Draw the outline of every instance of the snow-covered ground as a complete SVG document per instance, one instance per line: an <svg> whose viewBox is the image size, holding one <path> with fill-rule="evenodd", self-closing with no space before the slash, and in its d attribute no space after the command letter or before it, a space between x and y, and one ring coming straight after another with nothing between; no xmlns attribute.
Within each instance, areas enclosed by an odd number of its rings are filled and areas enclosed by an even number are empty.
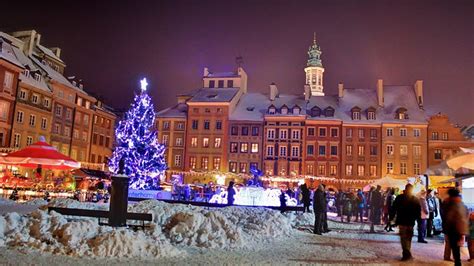
<svg viewBox="0 0 474 266"><path fill-rule="evenodd" d="M310 229L313 222L312 214L281 213L270 209L234 207L211 209L176 204L174 205L152 200L131 205L129 211L153 213L153 221L147 229L135 231L122 228L116 229L105 226L97 226L97 219L81 218L67 221L65 217L54 212L47 214L45 202L18 204L3 199L0 203L0 261L9 264L77 264L81 265L116 264L226 264L323 264L327 263L348 264L397 264L401 254L399 240L396 234L379 233L369 234L369 224L346 224L330 221L331 232L322 236L310 234ZM441 238L430 240L430 244L418 244L414 238L412 249L415 259L410 265L452 265L442 260L443 247ZM108 209L108 206L62 199L50 202L49 206L96 209ZM467 251L463 250L464 259L467 259Z"/></svg>

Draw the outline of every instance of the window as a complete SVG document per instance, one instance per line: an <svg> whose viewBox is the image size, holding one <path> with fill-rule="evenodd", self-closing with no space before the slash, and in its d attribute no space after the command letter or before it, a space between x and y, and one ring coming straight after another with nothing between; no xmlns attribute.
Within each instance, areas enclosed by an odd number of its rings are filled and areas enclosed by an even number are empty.
<svg viewBox="0 0 474 266"><path fill-rule="evenodd" d="M416 175L420 175L421 170L420 163L414 163L414 174Z"/></svg>
<svg viewBox="0 0 474 266"><path fill-rule="evenodd" d="M222 121L218 120L217 119L215 127L217 131L218 130L221 130L222 128Z"/></svg>
<svg viewBox="0 0 474 266"><path fill-rule="evenodd" d="M307 168L306 173L308 175L313 175L313 165L311 164L307 164L306 170Z"/></svg>
<svg viewBox="0 0 474 266"><path fill-rule="evenodd" d="M386 146L386 151L387 155L393 155L394 153L394 145L390 144Z"/></svg>
<svg viewBox="0 0 474 266"><path fill-rule="evenodd" d="M77 98L77 104L78 106L82 106L82 98L78 97Z"/></svg>
<svg viewBox="0 0 474 266"><path fill-rule="evenodd" d="M349 164L347 164L346 167L346 174L347 176L351 176L352 174L352 170L353 166Z"/></svg>
<svg viewBox="0 0 474 266"><path fill-rule="evenodd" d="M361 145L358 145L358 156L365 156L365 146Z"/></svg>
<svg viewBox="0 0 474 266"><path fill-rule="evenodd" d="M359 120L361 119L360 112L361 111L353 111L352 114L352 120Z"/></svg>
<svg viewBox="0 0 474 266"><path fill-rule="evenodd" d="M27 136L27 140L26 145L28 146L32 144L33 142L33 137L29 136Z"/></svg>
<svg viewBox="0 0 474 266"><path fill-rule="evenodd" d="M192 156L191 156L189 161L189 165L191 169L196 169L197 161L196 157Z"/></svg>
<svg viewBox="0 0 474 266"><path fill-rule="evenodd" d="M229 162L229 170L234 173L238 172L237 171L237 162Z"/></svg>
<svg viewBox="0 0 474 266"><path fill-rule="evenodd" d="M363 129L358 129L358 138L360 139L364 139L365 137L365 130Z"/></svg>
<svg viewBox="0 0 474 266"><path fill-rule="evenodd" d="M205 130L209 130L210 128L210 121L209 120L205 120L204 123L204 128Z"/></svg>
<svg viewBox="0 0 474 266"><path fill-rule="evenodd" d="M87 126L89 123L89 115L85 114L84 113L83 120L83 124Z"/></svg>
<svg viewBox="0 0 474 266"><path fill-rule="evenodd" d="M406 156L408 153L408 146L406 145L400 145L400 155L402 156Z"/></svg>
<svg viewBox="0 0 474 266"><path fill-rule="evenodd" d="M181 155L177 154L179 155L175 155L174 161L174 165L177 167L180 167L182 162L182 158Z"/></svg>
<svg viewBox="0 0 474 266"><path fill-rule="evenodd" d="M337 175L337 165L330 165L330 175L333 176Z"/></svg>
<svg viewBox="0 0 474 266"><path fill-rule="evenodd" d="M71 132L70 127L66 126L64 129L64 135L68 137L72 136L71 135Z"/></svg>
<svg viewBox="0 0 474 266"><path fill-rule="evenodd" d="M407 135L407 129L405 128L401 128L400 131L400 136L402 137L406 137Z"/></svg>
<svg viewBox="0 0 474 266"><path fill-rule="evenodd" d="M214 80L210 80L209 83L209 88L214 88L215 86L215 81Z"/></svg>
<svg viewBox="0 0 474 266"><path fill-rule="evenodd" d="M447 141L448 139L448 133L446 132L442 132L442 139L443 141Z"/></svg>
<svg viewBox="0 0 474 266"><path fill-rule="evenodd" d="M414 157L420 157L421 155L421 146L419 145L414 145L413 148L413 153Z"/></svg>
<svg viewBox="0 0 474 266"><path fill-rule="evenodd" d="M373 140L377 139L377 130L375 129L370 129L370 139Z"/></svg>
<svg viewBox="0 0 474 266"><path fill-rule="evenodd" d="M443 159L442 158L442 153L441 149L435 149L434 154L434 159L439 160Z"/></svg>
<svg viewBox="0 0 474 266"><path fill-rule="evenodd" d="M324 165L320 164L319 166L318 164L318 175L323 176L327 175L326 174L326 165Z"/></svg>
<svg viewBox="0 0 474 266"><path fill-rule="evenodd" d="M178 147L183 145L183 139L181 137L177 137L179 138L176 138L175 143L176 147L177 145Z"/></svg>
<svg viewBox="0 0 474 266"><path fill-rule="evenodd" d="M18 110L17 115L16 121L19 123L23 123L24 116L24 112L23 111L19 111Z"/></svg>
<svg viewBox="0 0 474 266"><path fill-rule="evenodd" d="M216 108L216 113L220 114L223 113L223 109L221 108Z"/></svg>
<svg viewBox="0 0 474 266"><path fill-rule="evenodd" d="M39 100L39 96L37 94L33 94L32 99L32 103L37 104L38 104Z"/></svg>
<svg viewBox="0 0 474 266"><path fill-rule="evenodd" d="M252 127L252 136L258 136L259 134L259 127Z"/></svg>
<svg viewBox="0 0 474 266"><path fill-rule="evenodd" d="M19 148L20 146L21 135L17 133L15 134L14 135L14 146L15 148Z"/></svg>
<svg viewBox="0 0 474 266"><path fill-rule="evenodd" d="M407 163L405 162L401 162L400 165L400 174L405 175L407 174Z"/></svg>
<svg viewBox="0 0 474 266"><path fill-rule="evenodd" d="M283 113L285 116L288 112L288 108L284 105L285 106L281 107L280 111L282 115Z"/></svg>
<svg viewBox="0 0 474 266"><path fill-rule="evenodd" d="M5 72L3 85L5 90L12 90L13 86L13 81L14 77L13 73L6 71Z"/></svg>
<svg viewBox="0 0 474 266"><path fill-rule="evenodd" d="M346 155L348 156L352 156L353 152L353 146L351 145L346 145Z"/></svg>
<svg viewBox="0 0 474 266"><path fill-rule="evenodd" d="M269 146L271 145L267 146L267 156L273 156L274 154L274 146Z"/></svg>
<svg viewBox="0 0 474 266"><path fill-rule="evenodd" d="M314 145L307 145L307 155L312 155L310 156L314 155Z"/></svg>
<svg viewBox="0 0 474 266"><path fill-rule="evenodd" d="M162 144L164 145L168 145L169 139L169 135L166 135L166 134L162 136Z"/></svg>
<svg viewBox="0 0 474 266"><path fill-rule="evenodd" d="M218 80L218 88L224 88L224 80Z"/></svg>
<svg viewBox="0 0 474 266"><path fill-rule="evenodd" d="M19 93L19 99L24 100L28 99L27 98L27 91L22 89L21 89Z"/></svg>
<svg viewBox="0 0 474 266"><path fill-rule="evenodd" d="M87 137L88 135L86 131L83 131L82 134L82 141L88 142L87 141ZM106 146L109 146L107 144L106 142ZM107 139L106 137L106 141L107 143Z"/></svg>
<svg viewBox="0 0 474 266"><path fill-rule="evenodd" d="M168 121L163 121L163 130L168 130L170 126L170 122Z"/></svg>
<svg viewBox="0 0 474 266"><path fill-rule="evenodd" d="M282 139L287 139L287 136L288 130L284 129L280 129L279 134L280 135L279 138Z"/></svg>
<svg viewBox="0 0 474 266"><path fill-rule="evenodd" d="M334 145L331 145L330 149L331 155L332 156L337 156L338 154L338 147Z"/></svg>
<svg viewBox="0 0 474 266"><path fill-rule="evenodd" d="M41 120L41 129L45 130L46 128L47 130L47 118L44 118L44 116Z"/></svg>
<svg viewBox="0 0 474 266"><path fill-rule="evenodd" d="M0 119L6 121L9 116L9 103L5 101L0 101Z"/></svg>
<svg viewBox="0 0 474 266"><path fill-rule="evenodd" d="M110 147L110 137L106 137L105 140L105 147ZM87 140L87 136L86 134L86 138Z"/></svg>
<svg viewBox="0 0 474 266"><path fill-rule="evenodd" d="M209 146L209 139L208 137L204 137L203 140L202 147L204 148L208 148Z"/></svg>
<svg viewBox="0 0 474 266"><path fill-rule="evenodd" d="M208 157L202 157L201 160L201 169L206 170L208 170L209 165L209 161Z"/></svg>
<svg viewBox="0 0 474 266"><path fill-rule="evenodd" d="M198 145L198 138L196 137L192 137L191 140L191 147L197 147Z"/></svg>
<svg viewBox="0 0 474 266"><path fill-rule="evenodd" d="M184 122L178 122L176 125L177 129L180 130L184 130Z"/></svg>
<svg viewBox="0 0 474 266"><path fill-rule="evenodd" d="M387 162L386 167L386 172L390 174L393 174L393 163L391 162Z"/></svg>
<svg viewBox="0 0 474 266"><path fill-rule="evenodd" d="M308 136L314 136L315 134L315 128L311 127L312 128L308 128L307 133Z"/></svg>
<svg viewBox="0 0 474 266"><path fill-rule="evenodd" d="M35 126L36 118L36 116L32 114L30 114L29 119L29 125L33 127Z"/></svg>
<svg viewBox="0 0 474 266"><path fill-rule="evenodd" d="M370 176L372 177L376 177L377 173L377 166L375 165L370 165L369 168Z"/></svg>
<svg viewBox="0 0 474 266"><path fill-rule="evenodd" d="M351 128L347 128L346 131L346 137L348 138L352 138L353 133L353 129Z"/></svg>
<svg viewBox="0 0 474 266"><path fill-rule="evenodd" d="M231 129L231 135L238 135L238 127L236 126L232 126Z"/></svg>
<svg viewBox="0 0 474 266"><path fill-rule="evenodd" d="M56 117L57 116L61 116L62 114L62 106L60 105L56 105L55 110Z"/></svg>
<svg viewBox="0 0 474 266"><path fill-rule="evenodd" d="M72 118L72 110L68 108L66 110L66 118L67 120L71 120Z"/></svg>
<svg viewBox="0 0 474 266"><path fill-rule="evenodd" d="M44 98L43 103L44 107L45 107L49 108L50 106L50 99L48 98Z"/></svg>
<svg viewBox="0 0 474 266"><path fill-rule="evenodd" d="M214 148L220 148L221 146L221 139L220 137L216 137L214 141Z"/></svg>
<svg viewBox="0 0 474 266"><path fill-rule="evenodd" d="M241 135L246 136L247 136L249 132L248 133L249 128L245 126L241 128Z"/></svg>
<svg viewBox="0 0 474 266"><path fill-rule="evenodd" d="M81 120L81 113L76 113L75 120L76 123L79 123Z"/></svg>
<svg viewBox="0 0 474 266"><path fill-rule="evenodd" d="M270 139L274 139L275 137L275 129L268 129L267 132L267 138Z"/></svg>
<svg viewBox="0 0 474 266"><path fill-rule="evenodd" d="M199 108L193 108L193 113L197 113L195 114L199 113Z"/></svg>
<svg viewBox="0 0 474 266"><path fill-rule="evenodd" d="M259 144L257 143L252 143L251 146L251 153L258 153L259 151Z"/></svg>
<svg viewBox="0 0 474 266"><path fill-rule="evenodd" d="M248 143L241 143L240 146L240 152L243 153L247 153L248 151Z"/></svg>
<svg viewBox="0 0 474 266"><path fill-rule="evenodd" d="M73 134L74 139L79 139L79 131L76 129L74 129ZM101 140L100 145L103 145L103 137L101 134L100 138L102 138L102 142Z"/></svg>
<svg viewBox="0 0 474 266"><path fill-rule="evenodd" d="M377 154L377 146L375 145L371 145L370 148L370 155L372 156L376 156Z"/></svg>
<svg viewBox="0 0 474 266"><path fill-rule="evenodd" d="M320 127L319 130L319 136L321 137L325 137L326 135L326 128L322 127Z"/></svg>
<svg viewBox="0 0 474 266"><path fill-rule="evenodd" d="M285 146L281 146L279 147L280 149L279 156L285 157L287 154L287 147Z"/></svg>
<svg viewBox="0 0 474 266"><path fill-rule="evenodd" d="M227 87L229 88L233 88L234 87L233 82L233 80L228 80L227 83Z"/></svg>
<svg viewBox="0 0 474 266"><path fill-rule="evenodd" d="M319 155L321 156L325 156L326 154L326 146L324 145L319 145Z"/></svg>
<svg viewBox="0 0 474 266"><path fill-rule="evenodd" d="M53 133L58 134L60 134L60 124L56 123L54 126L53 131Z"/></svg>
<svg viewBox="0 0 474 266"><path fill-rule="evenodd" d="M338 128L331 128L331 137L338 137Z"/></svg>
<svg viewBox="0 0 474 266"><path fill-rule="evenodd" d="M231 142L230 145L230 153L237 153L238 151L238 143L236 142Z"/></svg>
<svg viewBox="0 0 474 266"><path fill-rule="evenodd" d="M211 112L210 108L205 108L204 111L206 113L211 113Z"/></svg>
<svg viewBox="0 0 474 266"><path fill-rule="evenodd" d="M364 176L365 174L365 166L363 165L358 165L357 169L358 175L359 176Z"/></svg>
<svg viewBox="0 0 474 266"><path fill-rule="evenodd" d="M192 128L193 130L197 130L198 128L198 124L199 124L198 120L192 120Z"/></svg>
<svg viewBox="0 0 474 266"><path fill-rule="evenodd" d="M421 133L420 129L416 129L416 127L413 132L414 132L414 137L420 137Z"/></svg>
<svg viewBox="0 0 474 266"><path fill-rule="evenodd" d="M375 112L371 111L368 111L367 114L367 119L370 120L374 120L376 119Z"/></svg>
<svg viewBox="0 0 474 266"><path fill-rule="evenodd" d="M389 137L393 136L393 128L387 128L386 131L386 136L390 136Z"/></svg>
<svg viewBox="0 0 474 266"><path fill-rule="evenodd" d="M438 132L432 132L432 134L431 139L434 140L438 140L439 139Z"/></svg>
<svg viewBox="0 0 474 266"><path fill-rule="evenodd" d="M268 114L275 114L276 112L276 108L274 106L270 106L268 109Z"/></svg>
<svg viewBox="0 0 474 266"><path fill-rule="evenodd" d="M213 160L213 169L216 170L220 170L221 160L221 158L219 157L214 157Z"/></svg>
<svg viewBox="0 0 474 266"><path fill-rule="evenodd" d="M292 139L296 140L300 139L300 130L294 130L290 131L292 132Z"/></svg>

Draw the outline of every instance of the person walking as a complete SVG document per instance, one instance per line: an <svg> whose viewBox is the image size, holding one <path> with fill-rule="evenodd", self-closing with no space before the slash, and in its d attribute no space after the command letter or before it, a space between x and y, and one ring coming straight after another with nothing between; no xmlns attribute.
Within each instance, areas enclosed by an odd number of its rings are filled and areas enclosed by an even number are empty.
<svg viewBox="0 0 474 266"><path fill-rule="evenodd" d="M330 232L332 230L329 230L328 225L327 211L328 201L328 193L329 193L326 189L326 185L324 184L322 184L323 188L324 201L323 208L323 212L322 225L321 232L326 233Z"/></svg>
<svg viewBox="0 0 474 266"><path fill-rule="evenodd" d="M429 210L428 203L426 197L427 192L424 190L422 190L419 195L419 199L421 210L419 219L417 220L418 228L418 242L421 243L428 243L425 239L427 228L426 229L427 224L427 220L429 217Z"/></svg>
<svg viewBox="0 0 474 266"><path fill-rule="evenodd" d="M413 258L411 252L411 243L413 235L413 229L415 222L420 216L421 208L418 200L413 194L413 185L407 184L404 191L401 195L397 196L393 204L392 209L390 216L391 220L396 216L396 225L398 225L399 229L400 240L402 249L402 261L410 260Z"/></svg>
<svg viewBox="0 0 474 266"><path fill-rule="evenodd" d="M310 212L310 201L311 203L310 196L311 192L310 191L305 183L300 186L300 188L302 197L303 207L304 207L303 212Z"/></svg>
<svg viewBox="0 0 474 266"><path fill-rule="evenodd" d="M227 203L230 207L231 206L234 204L234 197L236 193L234 187L234 181L230 181L227 190Z"/></svg>
<svg viewBox="0 0 474 266"><path fill-rule="evenodd" d="M313 198L313 212L314 210L315 221L313 233L316 234L321 235L322 233L322 228L324 208L325 198L324 189L321 183L317 189L314 193Z"/></svg>
<svg viewBox="0 0 474 266"><path fill-rule="evenodd" d="M343 214L347 216L347 223L350 223L353 211L355 199L355 194L349 191L350 192L347 192L344 198L344 201ZM343 216L341 216L341 222L343 222Z"/></svg>
<svg viewBox="0 0 474 266"><path fill-rule="evenodd" d="M358 220L358 218L360 218L360 222L363 223L363 216L366 205L366 200L362 190L359 189L357 193L356 203L357 201L356 207L355 222L359 221Z"/></svg>
<svg viewBox="0 0 474 266"><path fill-rule="evenodd" d="M396 196L395 195L395 189L393 188L389 188L385 199L384 212L384 221L386 225L384 229L385 231L390 232L394 231L392 228L392 224L390 220L390 214L392 207L394 201Z"/></svg>
<svg viewBox="0 0 474 266"><path fill-rule="evenodd" d="M453 257L455 266L461 265L461 259L460 248L463 244L463 237L469 233L468 228L467 210L462 201L460 195L459 190L453 188L448 191L449 197L443 202L442 207L442 212L443 232L447 237Z"/></svg>
<svg viewBox="0 0 474 266"><path fill-rule="evenodd" d="M281 213L284 213L286 210L287 205L286 202L286 197L287 193L286 193L282 190L281 189L281 193L279 197L280 203L280 209Z"/></svg>
<svg viewBox="0 0 474 266"><path fill-rule="evenodd" d="M342 218L343 214L344 198L344 193L341 188L341 190L337 193L336 198L336 204L337 212L338 216Z"/></svg>
<svg viewBox="0 0 474 266"><path fill-rule="evenodd" d="M437 201L434 195L433 196L434 192L432 189L428 189L427 193L427 197L426 199L428 204L429 216L427 220L427 228L426 233L427 237L431 238L433 236L434 230L434 219L437 215L438 217L437 209L438 211Z"/></svg>
<svg viewBox="0 0 474 266"><path fill-rule="evenodd" d="M371 204L371 224L370 231L371 233L375 233L375 228L374 230L375 225L380 225L382 208L383 206L383 201L381 191L381 187L379 184L376 189L372 192L370 206Z"/></svg>

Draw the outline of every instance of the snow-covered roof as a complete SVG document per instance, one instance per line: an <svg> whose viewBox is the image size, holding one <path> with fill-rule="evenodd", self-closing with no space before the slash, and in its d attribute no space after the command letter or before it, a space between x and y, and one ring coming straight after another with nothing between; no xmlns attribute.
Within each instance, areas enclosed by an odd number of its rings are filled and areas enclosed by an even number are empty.
<svg viewBox="0 0 474 266"><path fill-rule="evenodd" d="M13 46L9 43L8 43L7 39L4 38L0 36L0 58L1 58L11 63L20 67L22 67L22 65L18 60L15 55L13 50Z"/></svg>
<svg viewBox="0 0 474 266"><path fill-rule="evenodd" d="M186 118L187 106L185 103L180 103L172 107L167 108L156 113L156 117L163 118Z"/></svg>
<svg viewBox="0 0 474 266"><path fill-rule="evenodd" d="M62 63L64 63L60 58L56 56L56 55L53 51L48 48L45 47L40 44L37 44L36 46L41 52L54 59Z"/></svg>
<svg viewBox="0 0 474 266"><path fill-rule="evenodd" d="M238 74L235 72L217 72L215 73L209 73L207 77L212 78L216 78L233 77L238 77Z"/></svg>
<svg viewBox="0 0 474 266"><path fill-rule="evenodd" d="M242 95L235 109L230 115L230 120L255 121L263 121L263 117L266 112L268 107L266 104L269 103L268 98L269 97L261 93L247 93Z"/></svg>
<svg viewBox="0 0 474 266"><path fill-rule="evenodd" d="M47 92L51 92L51 90L47 85L43 78L42 78L38 81L31 75L26 76L23 72L20 75L20 80L25 83L29 85ZM21 64L31 72L40 71L40 69L36 67L33 63L21 50L16 47L13 47L14 54Z"/></svg>
<svg viewBox="0 0 474 266"><path fill-rule="evenodd" d="M230 102L237 94L239 90L238 88L202 88L188 101L191 102Z"/></svg>

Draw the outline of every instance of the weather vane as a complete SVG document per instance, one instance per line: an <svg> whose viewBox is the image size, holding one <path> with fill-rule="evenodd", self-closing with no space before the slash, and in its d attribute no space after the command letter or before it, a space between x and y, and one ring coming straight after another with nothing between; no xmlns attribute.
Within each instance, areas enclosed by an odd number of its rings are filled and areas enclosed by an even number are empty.
<svg viewBox="0 0 474 266"><path fill-rule="evenodd" d="M146 91L147 90L147 86L148 84L146 78L144 78L140 81L141 85L141 89L142 91Z"/></svg>

